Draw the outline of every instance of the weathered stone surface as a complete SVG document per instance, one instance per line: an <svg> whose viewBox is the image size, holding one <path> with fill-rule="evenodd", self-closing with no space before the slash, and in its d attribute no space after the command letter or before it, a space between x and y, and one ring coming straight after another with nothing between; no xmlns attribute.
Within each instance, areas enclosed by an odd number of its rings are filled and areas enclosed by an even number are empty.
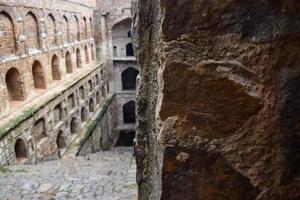
<svg viewBox="0 0 300 200"><path fill-rule="evenodd" d="M101 152L94 154L90 154L84 157L77 157L72 160L62 160L43 162L36 165L24 165L8 166L6 172L0 172L0 199L57 199L62 200L71 199L69 200L78 199L91 200L95 199L120 200L137 200L137 186L135 180L136 166L132 155L133 151L131 147L127 148L117 148L111 151Z"/></svg>
<svg viewBox="0 0 300 200"><path fill-rule="evenodd" d="M155 0L135 1L134 36L137 56L142 69L138 100L137 156L139 192L140 199L211 199L257 199L292 200L300 198L300 169L299 106L299 58L298 53L300 49L300 6L295 0L286 1L280 0L272 1L204 0L161 1Z"/></svg>

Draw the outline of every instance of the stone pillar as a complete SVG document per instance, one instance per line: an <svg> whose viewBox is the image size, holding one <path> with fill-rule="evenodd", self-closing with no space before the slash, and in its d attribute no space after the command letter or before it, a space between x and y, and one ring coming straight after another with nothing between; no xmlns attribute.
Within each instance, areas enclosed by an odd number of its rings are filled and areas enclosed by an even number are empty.
<svg viewBox="0 0 300 200"><path fill-rule="evenodd" d="M102 13L101 20L101 26L102 42L102 55L103 61L106 61L107 59L107 42L106 44L107 38L106 22L106 18L108 14L106 13Z"/></svg>

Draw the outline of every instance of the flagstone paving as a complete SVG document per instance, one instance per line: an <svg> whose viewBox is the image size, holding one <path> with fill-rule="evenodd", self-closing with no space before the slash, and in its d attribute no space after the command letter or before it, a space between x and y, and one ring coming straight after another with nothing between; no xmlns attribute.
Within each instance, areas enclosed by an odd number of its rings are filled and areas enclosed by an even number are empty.
<svg viewBox="0 0 300 200"><path fill-rule="evenodd" d="M135 177L136 173L136 167L135 160L132 153L132 148L117 148L112 151L100 152L82 157L77 157L71 160L61 160L44 162L36 165L18 165L6 167L0 171L0 200L63 200L67 199L78 200L137 200L137 189Z"/></svg>

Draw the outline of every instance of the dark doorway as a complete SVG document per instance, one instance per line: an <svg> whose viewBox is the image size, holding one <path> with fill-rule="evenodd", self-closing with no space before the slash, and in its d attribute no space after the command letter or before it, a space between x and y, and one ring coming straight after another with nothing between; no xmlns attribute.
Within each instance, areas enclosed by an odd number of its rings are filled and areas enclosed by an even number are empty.
<svg viewBox="0 0 300 200"><path fill-rule="evenodd" d="M139 71L132 67L130 67L128 68L122 72L121 79L122 77L122 89L125 90L136 90L136 82L137 76L139 73Z"/></svg>
<svg viewBox="0 0 300 200"><path fill-rule="evenodd" d="M66 141L65 143L64 132L62 131L60 131L57 136L57 141L56 139L57 147L58 149L62 149L66 147Z"/></svg>
<svg viewBox="0 0 300 200"><path fill-rule="evenodd" d="M94 100L91 98L89 102L89 110L92 114L95 110L95 107Z"/></svg>
<svg viewBox="0 0 300 200"><path fill-rule="evenodd" d="M123 106L123 113L124 123L134 123L136 122L135 109L135 102L133 101L131 101L127 103Z"/></svg>
<svg viewBox="0 0 300 200"><path fill-rule="evenodd" d="M25 100L24 87L24 83L22 82L20 73L16 68L12 68L7 72L6 77L6 83L9 96L9 99L15 101L23 101Z"/></svg>
<svg viewBox="0 0 300 200"><path fill-rule="evenodd" d="M35 140L37 143L44 138L47 137L46 131L45 122L44 118L42 118L40 119L35 122L31 132L33 137L35 138Z"/></svg>
<svg viewBox="0 0 300 200"><path fill-rule="evenodd" d="M38 89L46 89L46 83L43 69L41 63L39 61L35 61L32 67L33 80L34 82L34 87Z"/></svg>
<svg viewBox="0 0 300 200"><path fill-rule="evenodd" d="M52 70L52 79L55 80L61 80L61 76L59 66L59 61L57 56L55 54L52 58L51 64Z"/></svg>
<svg viewBox="0 0 300 200"><path fill-rule="evenodd" d="M132 43L128 43L126 46L126 56L134 56L134 53Z"/></svg>
<svg viewBox="0 0 300 200"><path fill-rule="evenodd" d="M77 48L76 53L76 62L77 68L81 68L82 66L82 62L81 53L79 48Z"/></svg>
<svg viewBox="0 0 300 200"><path fill-rule="evenodd" d="M80 129L78 119L75 117L74 116L71 120L70 127L71 134L75 134L79 132L79 127Z"/></svg>
<svg viewBox="0 0 300 200"><path fill-rule="evenodd" d="M81 121L83 122L87 121L88 115L87 111L85 107L84 106L81 110Z"/></svg>
<svg viewBox="0 0 300 200"><path fill-rule="evenodd" d="M72 60L70 52L67 52L65 56L65 60L66 70L67 73L73 73L73 69Z"/></svg>
<svg viewBox="0 0 300 200"><path fill-rule="evenodd" d="M85 59L87 65L89 62L89 53L88 48L86 45L84 49L85 51Z"/></svg>
<svg viewBox="0 0 300 200"><path fill-rule="evenodd" d="M18 139L15 144L15 154L17 161L18 162L19 162L27 158L27 154L25 144L23 140L22 139Z"/></svg>
<svg viewBox="0 0 300 200"><path fill-rule="evenodd" d="M116 146L132 146L134 145L135 131L122 131L119 136Z"/></svg>

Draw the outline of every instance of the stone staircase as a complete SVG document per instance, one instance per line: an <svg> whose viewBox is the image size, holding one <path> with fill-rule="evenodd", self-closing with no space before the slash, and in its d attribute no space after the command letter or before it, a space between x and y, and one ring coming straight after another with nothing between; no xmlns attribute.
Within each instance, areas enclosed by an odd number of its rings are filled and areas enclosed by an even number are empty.
<svg viewBox="0 0 300 200"><path fill-rule="evenodd" d="M119 148L105 152L100 152L82 157L77 157L71 160L61 160L44 162L36 165L21 165L9 166L4 172L0 173L0 200L10 199L22 199L27 200L49 199L62 200L66 199L79 200L83 199L90 200L94 199L99 200L133 200L137 199L137 188L135 179L136 171L136 166L132 148Z"/></svg>

